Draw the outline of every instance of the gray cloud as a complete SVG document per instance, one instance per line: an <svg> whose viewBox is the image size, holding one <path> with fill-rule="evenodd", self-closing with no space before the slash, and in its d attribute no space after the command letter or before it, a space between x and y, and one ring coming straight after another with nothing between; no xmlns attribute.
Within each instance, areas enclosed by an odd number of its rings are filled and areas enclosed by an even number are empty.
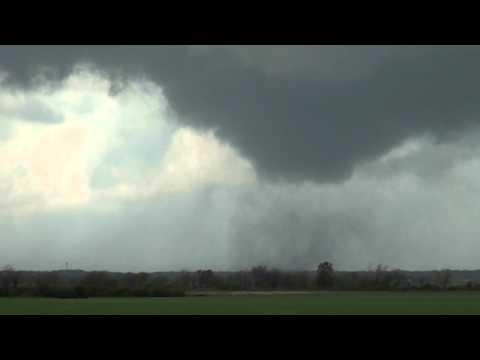
<svg viewBox="0 0 480 360"><path fill-rule="evenodd" d="M76 267L132 271L211 267L217 269L246 268L260 263L287 268L313 268L320 260L329 259L340 269L365 268L370 263L383 263L406 268L477 267L478 231L478 171L475 162L478 157L479 73L480 48L463 46L339 47L182 47L6 47L0 47L0 67L10 72L9 86L29 88L47 82L52 86L72 70L75 63L89 61L114 80L111 90L112 97L120 91L128 78L145 76L159 83L182 122L198 128L215 128L218 135L251 160L262 177L258 184L234 189L215 186L188 193L123 203L116 211L105 212L92 208L66 209L35 214L20 224L8 215L8 202L4 199L5 216L0 217L1 257L21 267L57 267L67 261ZM422 138L418 151L384 162L376 160L405 139ZM100 171L92 178L95 188L112 180ZM156 143L153 131L144 150L149 154ZM125 160L120 151L107 160L113 164ZM148 158L136 168L140 177L149 165ZM288 184L269 181L279 179L291 180ZM8 193L7 185L0 184L0 191ZM138 150L143 147L133 141L131 147ZM42 70L43 77L34 77Z"/></svg>
<svg viewBox="0 0 480 360"><path fill-rule="evenodd" d="M77 61L91 61L112 76L119 74L135 76L145 75L162 85L171 104L185 122L198 127L216 128L220 136L236 147L255 164L260 174L272 179L302 180L311 179L322 182L343 180L349 177L355 164L378 156L408 137L421 132L430 132L445 142L453 130L465 128L476 121L480 106L476 98L480 87L477 64L480 59L480 48L475 46L389 46L250 47L222 47L192 48L180 46L145 47L141 46L43 47L7 47L0 49L0 64L17 83L29 85L36 68L47 65L54 69L49 78L54 79L68 73Z"/></svg>

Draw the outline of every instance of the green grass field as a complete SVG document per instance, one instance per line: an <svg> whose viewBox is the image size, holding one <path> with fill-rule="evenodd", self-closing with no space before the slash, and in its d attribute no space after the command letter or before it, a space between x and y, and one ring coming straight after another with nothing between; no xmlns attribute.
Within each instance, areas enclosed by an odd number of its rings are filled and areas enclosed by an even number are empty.
<svg viewBox="0 0 480 360"><path fill-rule="evenodd" d="M38 298L0 298L0 315L13 314L36 315L52 314L59 315L147 315L153 314L168 315L184 314L188 315L217 314L237 315L278 314L304 315L313 314L471 314L480 314L480 293L463 293L457 292L439 293L345 292L322 292L311 294L233 295L224 295L202 296L175 298L106 298L72 299L67 300Z"/></svg>

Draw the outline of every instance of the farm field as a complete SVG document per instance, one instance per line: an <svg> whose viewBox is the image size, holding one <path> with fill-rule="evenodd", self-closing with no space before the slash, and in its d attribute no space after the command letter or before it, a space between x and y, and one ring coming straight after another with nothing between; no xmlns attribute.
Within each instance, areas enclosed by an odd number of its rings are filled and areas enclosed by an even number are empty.
<svg viewBox="0 0 480 360"><path fill-rule="evenodd" d="M384 314L389 315L444 314L480 314L480 293L472 292L439 292L421 293L407 292L403 293L387 292L328 292L280 294L265 292L261 294L242 293L238 294L215 294L174 298L100 298L78 299L16 298L0 298L0 315L171 315L310 315L321 314L367 315Z"/></svg>

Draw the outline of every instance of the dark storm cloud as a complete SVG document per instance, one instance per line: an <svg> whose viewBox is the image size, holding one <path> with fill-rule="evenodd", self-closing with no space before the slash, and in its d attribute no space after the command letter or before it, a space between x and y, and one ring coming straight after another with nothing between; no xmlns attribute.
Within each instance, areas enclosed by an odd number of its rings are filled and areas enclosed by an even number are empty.
<svg viewBox="0 0 480 360"><path fill-rule="evenodd" d="M128 46L54 47L5 47L0 48L0 66L9 72L12 83L30 86L38 69L49 67L44 78L54 80L68 74L76 62L90 61L118 80L112 88L113 95L125 76L147 76L162 85L172 106L186 123L199 127L216 128L219 136L233 145L255 164L258 173L271 179L337 181L348 178L356 164L379 156L408 137L423 133L431 133L441 140L447 140L458 130L462 130L477 122L480 106L477 98L480 91L478 64L480 60L480 48L475 46L374 46L264 47L144 47Z"/></svg>

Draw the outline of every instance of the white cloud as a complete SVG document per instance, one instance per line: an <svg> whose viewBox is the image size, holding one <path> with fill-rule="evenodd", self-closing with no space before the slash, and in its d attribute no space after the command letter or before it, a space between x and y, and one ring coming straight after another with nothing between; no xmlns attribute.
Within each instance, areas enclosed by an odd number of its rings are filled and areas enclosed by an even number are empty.
<svg viewBox="0 0 480 360"><path fill-rule="evenodd" d="M236 184L253 179L253 171L250 165L226 145L220 143L212 133L199 133L187 128L181 128L162 93L161 88L146 80L129 83L120 93L113 97L109 95L110 82L87 67L80 67L59 86L51 92L41 88L29 93L10 93L5 90L0 93L0 117L9 123L11 130L9 137L0 142L0 179L9 193L11 211L32 210L70 206L84 206L102 199L113 200L117 197L150 195L164 191L189 191L203 185L214 184ZM62 110L63 122L48 125L22 121L18 117L7 118L21 107L30 108L42 104L45 108ZM29 205L18 208L13 204L25 204ZM32 117L39 113L32 110Z"/></svg>
<svg viewBox="0 0 480 360"><path fill-rule="evenodd" d="M412 139L410 138L405 141L399 146L395 147L389 151L380 158L380 162L387 163L391 161L405 158L412 155L421 150L424 145L429 142L430 139L424 138L414 138Z"/></svg>

